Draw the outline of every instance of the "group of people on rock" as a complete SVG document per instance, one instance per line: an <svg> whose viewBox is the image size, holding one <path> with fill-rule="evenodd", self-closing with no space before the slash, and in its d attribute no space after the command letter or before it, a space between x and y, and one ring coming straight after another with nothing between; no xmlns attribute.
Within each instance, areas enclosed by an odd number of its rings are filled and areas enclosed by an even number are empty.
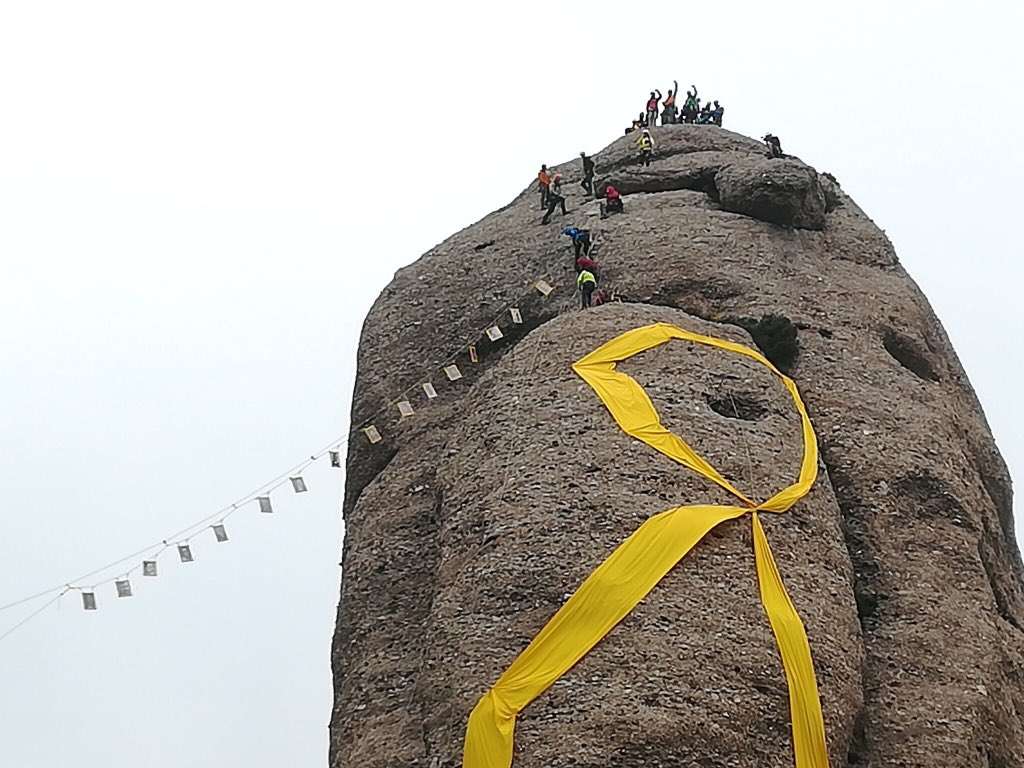
<svg viewBox="0 0 1024 768"><path fill-rule="evenodd" d="M660 90L656 89L651 92L644 111L631 124L626 133L651 128L656 125L660 114L661 124L666 125L680 123L717 125L721 128L724 114L724 109L717 100L710 101L701 106L696 85L691 86L692 90L687 90L685 99L681 108L677 105L678 95L678 82L674 80L674 88L669 90L664 99Z"/></svg>
<svg viewBox="0 0 1024 768"><path fill-rule="evenodd" d="M686 98L680 109L677 105L678 82L674 82L674 86L664 98L659 90L652 91L644 111L625 133L640 132L635 142L640 152L639 160L644 167L649 166L655 152L655 142L650 129L655 126L660 115L662 125L681 123L722 125L724 109L717 100L701 105L696 85L686 92ZM583 309L604 303L614 298L611 293L599 287L600 269L590 255L594 244L589 230L568 225L561 232L572 241L577 284ZM562 174L543 165L537 175L541 208L544 212L541 223L547 225L555 211L560 209L563 217L567 216L566 197L562 188ZM599 210L601 219L624 212L622 196L613 184L606 184ZM584 152L580 152L582 171L580 186L588 197L595 196L595 162ZM763 137L769 158L784 158L780 140L771 133Z"/></svg>

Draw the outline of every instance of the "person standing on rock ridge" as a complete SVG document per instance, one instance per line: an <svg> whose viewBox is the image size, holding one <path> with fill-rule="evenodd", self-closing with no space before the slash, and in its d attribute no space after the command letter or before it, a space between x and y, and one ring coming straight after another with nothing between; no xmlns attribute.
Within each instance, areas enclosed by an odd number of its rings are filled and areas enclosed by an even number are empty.
<svg viewBox="0 0 1024 768"><path fill-rule="evenodd" d="M646 105L646 119L648 127L655 127L659 110L659 103L662 97L660 90L650 91L650 97Z"/></svg>
<svg viewBox="0 0 1024 768"><path fill-rule="evenodd" d="M699 103L697 87L692 85L692 92L688 90L686 99L683 108L683 112L684 122L691 124L695 122L699 109Z"/></svg>
<svg viewBox="0 0 1024 768"><path fill-rule="evenodd" d="M593 195L593 180L595 169L595 165L592 159L587 156L585 152L580 153L582 161L583 173L583 177L581 182L581 186L588 195Z"/></svg>
<svg viewBox="0 0 1024 768"><path fill-rule="evenodd" d="M563 216L567 215L567 210L565 204L565 199L561 192L561 184L562 178L560 173L555 173L551 180L548 190L547 198L548 202L547 210L542 220L541 224L548 224L550 217L557 207L561 206L561 212Z"/></svg>
<svg viewBox="0 0 1024 768"><path fill-rule="evenodd" d="M720 127L721 127L724 114L724 106L723 108L716 99L714 102L714 108L711 113L711 117L712 123Z"/></svg>
<svg viewBox="0 0 1024 768"><path fill-rule="evenodd" d="M573 244L575 258L579 258L581 254L589 255L592 247L591 235L589 230L572 227L567 227L563 229L562 234L570 237Z"/></svg>
<svg viewBox="0 0 1024 768"><path fill-rule="evenodd" d="M786 157L784 156L779 138L769 133L764 136L763 139L768 150L766 154L768 158L777 159Z"/></svg>
<svg viewBox="0 0 1024 768"><path fill-rule="evenodd" d="M577 286L581 294L581 309L585 309L591 307L592 302L591 298L593 293L597 286L597 281L595 275L588 270L584 269L579 272L577 279Z"/></svg>
<svg viewBox="0 0 1024 768"><path fill-rule="evenodd" d="M640 163L646 167L649 166L654 150L654 142L649 130L645 128L636 142L640 149Z"/></svg>
<svg viewBox="0 0 1024 768"><path fill-rule="evenodd" d="M547 206L550 183L550 176L546 164L542 164L541 168L538 174L538 181L540 192L542 210Z"/></svg>
<svg viewBox="0 0 1024 768"><path fill-rule="evenodd" d="M669 91L663 102L662 125L674 124L677 120L676 97L678 90L678 81L674 81L674 88Z"/></svg>

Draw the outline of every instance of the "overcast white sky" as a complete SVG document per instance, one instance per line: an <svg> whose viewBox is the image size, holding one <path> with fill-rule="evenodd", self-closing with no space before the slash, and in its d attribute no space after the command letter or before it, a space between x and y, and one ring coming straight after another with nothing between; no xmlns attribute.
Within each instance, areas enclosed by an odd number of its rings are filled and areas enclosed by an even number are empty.
<svg viewBox="0 0 1024 768"><path fill-rule="evenodd" d="M678 3L494 3L178 2L11 2L0 3L0 444L0 604L91 570L216 510L345 431L361 318L395 269L517 194L539 166L600 149L642 108L648 90L692 83L726 106L726 126L753 136L775 131L788 151L833 174L888 233L953 337L1014 475L1024 468L1024 421L1018 404L1024 324L1019 306L1021 140L1020 3L867 2L843 5L803 2L706 4ZM86 615L74 593L0 643L0 763L17 768L324 766L331 693L329 654L339 576L341 474L317 466L305 497L281 492L273 518L246 511L229 520L230 543L196 539L196 562L184 567L165 555L161 576L124 601L102 588L98 613ZM0 632L26 613L0 612Z"/></svg>

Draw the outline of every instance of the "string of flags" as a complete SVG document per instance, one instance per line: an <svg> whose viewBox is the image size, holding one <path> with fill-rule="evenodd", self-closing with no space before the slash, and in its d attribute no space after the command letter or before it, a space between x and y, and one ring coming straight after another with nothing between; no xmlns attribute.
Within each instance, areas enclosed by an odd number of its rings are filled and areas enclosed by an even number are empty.
<svg viewBox="0 0 1024 768"><path fill-rule="evenodd" d="M0 634L1 641L73 590L80 593L83 610L93 612L100 609L99 588L111 584L118 599L134 597L133 576L140 572L143 579L158 578L160 555L174 548L179 563L185 565L195 563L191 540L209 530L218 544L230 542L226 520L235 513L253 503L261 514L274 514L271 493L288 483L296 494L310 492L303 471L311 464L326 456L331 469L340 469L342 465L341 447L359 430L372 445L382 442L385 437L373 421L392 408L397 408L399 419L411 418L415 413L410 393L421 390L428 402L438 398L439 394L432 381L421 381L409 387L383 406L359 427L353 428L301 462L227 506L152 544L73 579L50 588L0 605L0 612L50 597L48 601ZM449 382L457 382L465 376L456 361L465 353L473 364L479 362L478 340L484 335L492 344L506 338L500 324L503 320L522 326L524 318L520 304L534 292L546 299L555 289L546 279L539 279L530 285L529 289L505 305L480 331L474 339L468 340L441 364L440 369Z"/></svg>
<svg viewBox="0 0 1024 768"><path fill-rule="evenodd" d="M465 374L458 364L458 357L465 355L471 364L478 364L481 359L479 343L484 337L493 344L505 338L506 332L502 330L501 322L510 322L513 326L525 324L521 305L527 297L535 293L546 299L556 288L545 279L541 278L532 283L529 289L504 305L496 315L479 331L474 339L465 342L438 367L450 384L465 378ZM383 442L384 434L375 421L397 408L399 421L416 415L411 395L421 389L428 402L438 397L438 392L432 381L421 381L408 387L370 416L362 421L359 429L372 446Z"/></svg>

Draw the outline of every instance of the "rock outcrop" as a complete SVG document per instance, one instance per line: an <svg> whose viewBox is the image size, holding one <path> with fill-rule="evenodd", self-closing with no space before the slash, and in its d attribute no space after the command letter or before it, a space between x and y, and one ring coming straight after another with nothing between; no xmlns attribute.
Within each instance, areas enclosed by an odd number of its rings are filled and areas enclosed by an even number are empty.
<svg viewBox="0 0 1024 768"><path fill-rule="evenodd" d="M976 397L939 322L882 233L831 178L794 159L767 161L758 142L714 127L681 125L654 129L659 151L651 168L639 168L629 136L596 155L599 188L612 181L625 193L625 214L603 219L580 189L578 163L564 164L570 216L542 227L534 188L404 267L377 300L363 328L352 424L373 420L386 438L373 446L357 431L348 449L342 592L333 655L335 706L331 726L331 767L459 766L466 717L475 703L587 574L647 517L679 504L729 502L721 490L624 435L569 364L620 332L657 320L771 349L760 329L790 322L797 332L795 358L783 361L802 392L820 441L823 466L814 490L790 512L764 521L783 577L807 627L820 687L832 766L1024 767L1024 575L1013 532L1011 484ZM716 528L609 636L518 718L515 766L791 766L792 760L786 681L757 593L748 521ZM799 423L784 389L755 364L680 342L638 356L622 366L647 388L664 421L742 489L763 500L796 477L800 454ZM593 230L604 282L625 301L578 312L571 249L559 230L569 222ZM436 400L411 398L417 414L400 421L391 403L400 391L430 379L441 393ZM523 294L521 326L502 320L504 338L492 343L478 332L501 308ZM450 384L438 372L453 354L466 377ZM528 289L542 275L557 288L547 299ZM480 362L470 363L464 349L476 340Z"/></svg>

